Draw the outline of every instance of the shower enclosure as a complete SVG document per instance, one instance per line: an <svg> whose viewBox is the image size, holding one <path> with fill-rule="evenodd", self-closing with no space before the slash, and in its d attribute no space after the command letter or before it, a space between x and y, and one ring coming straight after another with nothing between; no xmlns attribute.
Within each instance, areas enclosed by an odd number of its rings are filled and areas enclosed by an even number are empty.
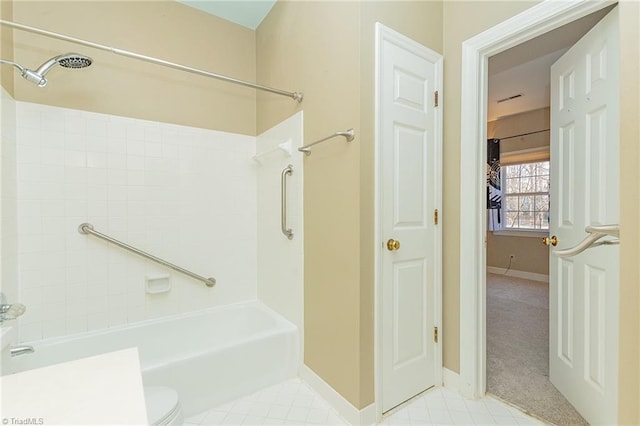
<svg viewBox="0 0 640 426"><path fill-rule="evenodd" d="M111 351L126 346L153 347L153 356L142 359L145 378L155 384L172 375L152 374L158 363L201 365L185 360L197 353L234 347L234 356L221 359L219 375L229 374L226 364L245 359L248 365L259 365L250 358L267 352L236 343L246 340L267 341L283 352L276 357L287 364L270 366L284 374L261 378L260 387L296 375L301 362L302 338L302 155L296 151L295 157L265 156L259 165L251 157L288 140L294 150L302 145L302 112L259 136L209 129L106 113L48 105L54 90L66 90L76 96L91 98L93 88L84 86L81 93L69 77L50 72L58 65L68 67L92 66L73 75L87 76L113 66L91 50L107 46L4 21L0 23L41 36L83 45L91 55L58 55L31 71L20 56L1 63L13 67L34 86L16 78L20 90L41 91L42 103L19 101L2 88L0 100L2 123L2 283L10 301L26 305L25 314L11 324L18 331L13 344L33 346L35 354L22 353L2 365L4 374L90 355L74 348L74 341L84 341L92 351ZM198 323L217 327L216 345L198 335L190 335L193 324L181 329L182 318L245 305L259 306L251 312L267 313L253 332L247 316L237 315L231 319L202 314ZM300 102L303 94L272 89L149 56L109 47L108 51L127 58L287 96ZM281 201L279 174L285 162L300 172L290 178L288 192L289 225L297 232L292 241L280 234L280 224L270 220L272 213L278 215ZM166 264L215 276L216 286L201 285L192 275L176 273ZM120 249L115 240L167 261L164 266ZM88 222L111 242L81 234L77 228ZM183 390L185 407L202 408ZM130 72L133 81L144 81L148 75ZM191 373L194 388L206 384L198 382L198 370ZM237 390L245 379L229 375ZM239 395L222 392L216 402ZM163 338L169 326L176 341ZM144 324L146 332L134 334ZM175 387L187 389L189 382ZM276 318L271 325L265 318ZM255 383L244 389L255 390Z"/></svg>

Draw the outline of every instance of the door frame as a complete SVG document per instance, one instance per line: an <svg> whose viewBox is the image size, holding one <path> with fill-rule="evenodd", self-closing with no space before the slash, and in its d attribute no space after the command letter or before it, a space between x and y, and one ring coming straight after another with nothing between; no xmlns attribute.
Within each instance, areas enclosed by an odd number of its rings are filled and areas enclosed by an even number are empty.
<svg viewBox="0 0 640 426"><path fill-rule="evenodd" d="M381 58L382 41L389 40L410 50L427 48L427 47L376 21L375 28L375 49L374 53L375 81L374 85L375 89L374 100L375 111L374 160L374 263L375 267L374 280L374 375L375 412L376 423L380 422L383 413L382 396L383 383L382 378L383 371L382 360L382 266L381 260L384 247L384 234L382 236L380 216L382 210L381 201L381 186L380 175L381 167L380 154L381 146L380 135L381 111L379 95L381 68L377 58ZM436 122L434 140L436 144L434 152L439 161L435 161L438 167L435 173L439 178L440 183L434 191L435 204L440 212L442 211L442 170L443 148L443 56L433 52L437 56L438 76L434 84L439 92L439 106L433 111L437 118ZM434 282L434 323L442 337L442 227L439 223L434 230L436 248L441 247L434 252L434 261L436 265L436 276ZM442 338L435 345L434 368L434 380L436 385L442 384L443 365L442 360Z"/></svg>
<svg viewBox="0 0 640 426"><path fill-rule="evenodd" d="M486 141L487 115L488 67L489 57L618 2L614 0L576 0L566 1L546 0L463 42L462 47L460 173L460 258L466 260L460 267L460 364L459 391L463 396L474 399L484 397L486 390L486 202L486 178L485 174L486 150L482 142Z"/></svg>

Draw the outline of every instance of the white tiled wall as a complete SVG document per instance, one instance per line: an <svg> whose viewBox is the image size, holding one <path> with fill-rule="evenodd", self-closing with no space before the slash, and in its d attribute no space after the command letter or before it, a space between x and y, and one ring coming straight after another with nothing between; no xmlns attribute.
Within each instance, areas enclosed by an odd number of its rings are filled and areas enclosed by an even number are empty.
<svg viewBox="0 0 640 426"><path fill-rule="evenodd" d="M2 143L0 151L0 162L1 168L0 177L1 181L0 214L0 242L0 289L6 296L9 303L17 302L18 292L17 259L16 193L17 189L16 178L16 110L15 100L0 86L0 139Z"/></svg>
<svg viewBox="0 0 640 426"><path fill-rule="evenodd" d="M258 220L258 295L262 301L298 326L299 330L303 330L303 171L303 154L296 150L303 144L303 113L300 112L291 117L258 136L256 146L259 162L257 163L258 191L257 198L259 215ZM294 236L292 240L288 240L281 231L281 173L288 165L292 165L293 171L292 175L287 177L287 228L292 229ZM291 156L278 149L279 144L291 142Z"/></svg>
<svg viewBox="0 0 640 426"><path fill-rule="evenodd" d="M257 276L256 169L250 158L255 152L255 137L206 130L27 103L17 102L17 158L18 266L20 277L20 301L28 307L20 322L20 341L28 341L74 333L222 304L255 298ZM214 288L159 266L92 237L78 234L78 225L88 221L99 231L206 277L213 276L218 280ZM145 276L169 273L173 290L163 294L145 294Z"/></svg>

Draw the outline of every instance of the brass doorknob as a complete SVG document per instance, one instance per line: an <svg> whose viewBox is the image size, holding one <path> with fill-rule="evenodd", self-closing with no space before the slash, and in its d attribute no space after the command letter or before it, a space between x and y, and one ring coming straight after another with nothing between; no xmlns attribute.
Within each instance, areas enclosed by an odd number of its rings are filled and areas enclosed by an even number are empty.
<svg viewBox="0 0 640 426"><path fill-rule="evenodd" d="M387 242L387 249L390 251L394 251L399 249L400 247L400 242L396 240L392 239L389 239Z"/></svg>
<svg viewBox="0 0 640 426"><path fill-rule="evenodd" d="M556 236L554 234L551 238L547 237L544 237L542 240L544 245L545 244L547 246L553 245L554 247L557 246L558 242L558 240Z"/></svg>

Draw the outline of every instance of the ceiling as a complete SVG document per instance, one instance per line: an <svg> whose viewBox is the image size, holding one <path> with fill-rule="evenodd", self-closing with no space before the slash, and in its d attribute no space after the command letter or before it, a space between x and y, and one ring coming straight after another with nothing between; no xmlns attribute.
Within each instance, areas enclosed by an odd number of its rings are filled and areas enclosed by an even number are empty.
<svg viewBox="0 0 640 426"><path fill-rule="evenodd" d="M233 0L229 1L223 0L176 0L181 3L233 22L254 30L259 26L262 21L274 5L277 0Z"/></svg>
<svg viewBox="0 0 640 426"><path fill-rule="evenodd" d="M555 51L499 72L492 70L490 64L488 99L488 121L492 121L500 117L543 108L550 105L550 67L561 55L567 51L568 47ZM508 98L519 95L523 95L513 99Z"/></svg>
<svg viewBox="0 0 640 426"><path fill-rule="evenodd" d="M500 117L542 108L549 106L550 96L550 66L611 10L613 6L601 10L493 56L489 60L488 117L488 121L492 121ZM498 103L498 101L519 94L524 95L508 101Z"/></svg>

